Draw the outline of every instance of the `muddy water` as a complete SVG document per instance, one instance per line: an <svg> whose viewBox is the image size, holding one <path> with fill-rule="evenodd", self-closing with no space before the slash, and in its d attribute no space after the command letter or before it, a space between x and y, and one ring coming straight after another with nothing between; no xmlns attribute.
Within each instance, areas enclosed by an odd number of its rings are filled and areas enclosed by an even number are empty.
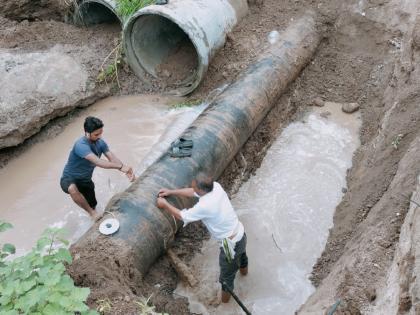
<svg viewBox="0 0 420 315"><path fill-rule="evenodd" d="M0 170L0 219L14 224L14 229L0 234L0 243L9 242L16 245L18 254L29 251L44 229L50 226L63 227L68 231L68 238L74 242L89 228L92 222L85 212L73 203L68 195L62 192L59 183L62 170L75 140L83 135L83 121L86 116L91 115L101 118L105 124L103 137L109 145L110 149L125 163L133 166L138 174L154 161L169 145L198 115L205 106L194 108L170 109L169 105L181 100L152 96L137 96L139 97L110 98L97 103L88 109L59 135L55 138L38 144ZM103 210L109 199L116 193L126 189L129 185L128 179L116 170L107 170L96 168L93 177L95 183L99 211Z"/></svg>
<svg viewBox="0 0 420 315"><path fill-rule="evenodd" d="M346 170L351 166L352 156L359 143L358 131L360 124L360 117L342 113L339 106L333 103L327 103L325 108L316 109L301 121L294 123L287 127L273 144L256 174L243 185L232 201L241 220L244 224L248 238L249 274L245 277L238 275L235 282L235 292L252 313L264 315L293 314L314 290L308 278L313 266L323 249L328 235L328 230L332 225L333 212L343 195L343 190L346 186ZM244 314L234 300L227 304L219 305L220 297L218 279L218 244L211 240L205 243L201 253L196 256L192 262L193 270L201 285L194 291L180 284L175 293L189 298L191 312L203 314Z"/></svg>

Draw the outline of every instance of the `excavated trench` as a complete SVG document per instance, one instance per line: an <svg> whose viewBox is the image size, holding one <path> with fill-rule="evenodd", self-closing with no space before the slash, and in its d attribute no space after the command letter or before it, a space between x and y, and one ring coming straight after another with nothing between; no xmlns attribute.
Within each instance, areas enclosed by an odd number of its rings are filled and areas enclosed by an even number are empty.
<svg viewBox="0 0 420 315"><path fill-rule="evenodd" d="M289 125L278 135L273 135L274 142L268 151L260 167L239 190L232 198L232 202L246 229L250 273L245 277L238 275L235 284L235 292L247 308L253 314L277 315L280 309L282 314L293 314L315 290L308 277L316 260L321 254L331 227L334 210L346 190L346 172L351 166L352 156L359 143L360 116L356 114L350 115L341 112L340 104L329 103L322 109L315 109ZM198 287L190 288L185 284L181 284L174 293L188 297L192 314L244 314L235 302L218 306L219 291L218 276L219 271L218 262L219 244L213 240L204 242L201 251L190 263L191 271L200 283ZM332 114L323 118L323 111L328 111Z"/></svg>

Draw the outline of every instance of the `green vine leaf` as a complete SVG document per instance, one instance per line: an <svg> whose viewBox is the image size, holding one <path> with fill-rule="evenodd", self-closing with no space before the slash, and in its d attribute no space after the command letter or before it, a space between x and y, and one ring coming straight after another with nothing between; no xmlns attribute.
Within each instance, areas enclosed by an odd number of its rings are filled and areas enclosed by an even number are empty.
<svg viewBox="0 0 420 315"><path fill-rule="evenodd" d="M64 261L70 264L72 261L72 257L69 251L70 250L68 250L64 248L60 248L56 254L55 255L56 258L60 261Z"/></svg>
<svg viewBox="0 0 420 315"><path fill-rule="evenodd" d="M7 230L8 229L12 228L13 226L12 224L2 221L0 221L0 232L3 232Z"/></svg>
<svg viewBox="0 0 420 315"><path fill-rule="evenodd" d="M16 250L15 246L11 244L7 243L3 245L2 251L10 254L15 254Z"/></svg>
<svg viewBox="0 0 420 315"><path fill-rule="evenodd" d="M51 239L46 237L43 237L37 241L36 249L39 251L42 251L45 247L50 245L51 243Z"/></svg>
<svg viewBox="0 0 420 315"><path fill-rule="evenodd" d="M16 251L15 246L11 244L5 244L1 246L0 257L0 315L8 314L55 315L73 315L77 313L83 315L99 315L96 311L90 310L85 303L90 292L90 288L79 288L75 286L73 281L66 271L64 263L72 263L71 254L67 248L62 247L63 243L66 247L70 243L62 237L64 230L56 228L49 228L42 235L31 252L23 256L8 260L2 260ZM12 226L8 223L0 221L0 230L4 231Z"/></svg>

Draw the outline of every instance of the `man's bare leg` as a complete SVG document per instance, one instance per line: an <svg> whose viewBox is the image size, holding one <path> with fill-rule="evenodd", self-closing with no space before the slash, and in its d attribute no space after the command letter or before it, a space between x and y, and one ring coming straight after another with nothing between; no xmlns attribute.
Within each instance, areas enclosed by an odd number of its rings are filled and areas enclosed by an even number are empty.
<svg viewBox="0 0 420 315"><path fill-rule="evenodd" d="M90 206L85 197L80 193L75 184L71 184L68 189L68 191L72 199L76 204L87 212L91 216L94 221L96 221L100 218L100 214L94 209Z"/></svg>

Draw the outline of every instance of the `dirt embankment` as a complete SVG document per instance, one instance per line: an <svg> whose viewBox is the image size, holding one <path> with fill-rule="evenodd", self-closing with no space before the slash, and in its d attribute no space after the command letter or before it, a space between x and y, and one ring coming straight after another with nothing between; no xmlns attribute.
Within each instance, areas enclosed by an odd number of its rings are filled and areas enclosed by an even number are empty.
<svg viewBox="0 0 420 315"><path fill-rule="evenodd" d="M239 72L252 62L270 31L283 29L307 8L315 8L322 18L325 37L313 61L289 88L246 144L238 156L225 171L220 181L232 193L258 168L275 135L318 97L335 102L358 102L361 107L363 123L361 134L362 145L354 157L353 167L348 174L348 190L336 211L334 222L325 250L314 268L312 279L318 290L300 310L300 314L320 314L339 299L341 303L336 314L357 314L374 312L376 303L386 292L386 281L399 239L400 230L409 206L408 198L402 198L400 194L410 195L414 189L420 168L418 139L420 135L420 96L417 88L420 81L420 70L417 65L420 58L420 24L416 18L419 8L415 0L403 2L387 0L357 1L267 0L251 7L249 16L237 26L211 64L207 76L192 97L204 97L213 89L234 79ZM0 47L28 51L49 47L58 43L79 48L88 45L97 55L81 54L91 74L95 78L102 59L112 50L119 28L103 25L83 30L57 21L25 19L18 17L16 9L16 16L5 15L18 21L1 18ZM159 310L175 314L189 314L185 299L175 299L172 294L178 280L166 257L162 257L143 280L129 286L129 290L121 290L123 282L100 282L90 279L84 279L82 270L71 270L77 284L92 286L91 305L97 300L108 296L114 306L111 314L129 314L135 310L134 300L140 295L149 296L153 293L152 301ZM180 232L173 248L186 263L208 235L203 227L198 224L189 226ZM415 303L415 297L411 296L409 290L413 283L413 263L410 255L403 257L399 274L407 280L397 284L397 314L406 314ZM121 77L122 93L160 92L164 87L157 85L145 86L127 69ZM14 155L23 148L0 152L0 160ZM63 122L59 120L45 128L59 131ZM37 2L27 1L25 5L31 3L29 13Z"/></svg>
<svg viewBox="0 0 420 315"><path fill-rule="evenodd" d="M0 15L12 20L21 21L26 20L30 21L41 20L58 20L60 21L64 19L73 0L3 0Z"/></svg>
<svg viewBox="0 0 420 315"><path fill-rule="evenodd" d="M367 41L363 46L362 52L373 44L378 46L371 50L371 60L375 60L374 66L370 69L369 80L358 85L368 93L362 109L363 119L362 146L354 157L354 165L348 175L349 189L342 202L337 208L334 218L334 227L330 232L330 236L325 250L314 269L313 281L320 287L302 310L302 314L324 309L338 300L342 300L340 312L351 309L351 314L368 313L375 307L377 294L382 290L398 243L400 230L409 206L408 199L401 195L410 196L414 189L420 168L418 146L420 110L417 86L420 79L416 65L419 53L416 41L419 32L416 17L419 9L417 1L407 1L403 6L397 1L380 1L373 9L367 5L353 5L345 8L348 12L357 14L370 25L369 29L363 29L363 24L347 25L350 31L359 30L358 37ZM352 40L350 48L357 47ZM340 38L338 32L332 38ZM348 49L342 52L352 52ZM345 35L351 34L348 30Z"/></svg>

